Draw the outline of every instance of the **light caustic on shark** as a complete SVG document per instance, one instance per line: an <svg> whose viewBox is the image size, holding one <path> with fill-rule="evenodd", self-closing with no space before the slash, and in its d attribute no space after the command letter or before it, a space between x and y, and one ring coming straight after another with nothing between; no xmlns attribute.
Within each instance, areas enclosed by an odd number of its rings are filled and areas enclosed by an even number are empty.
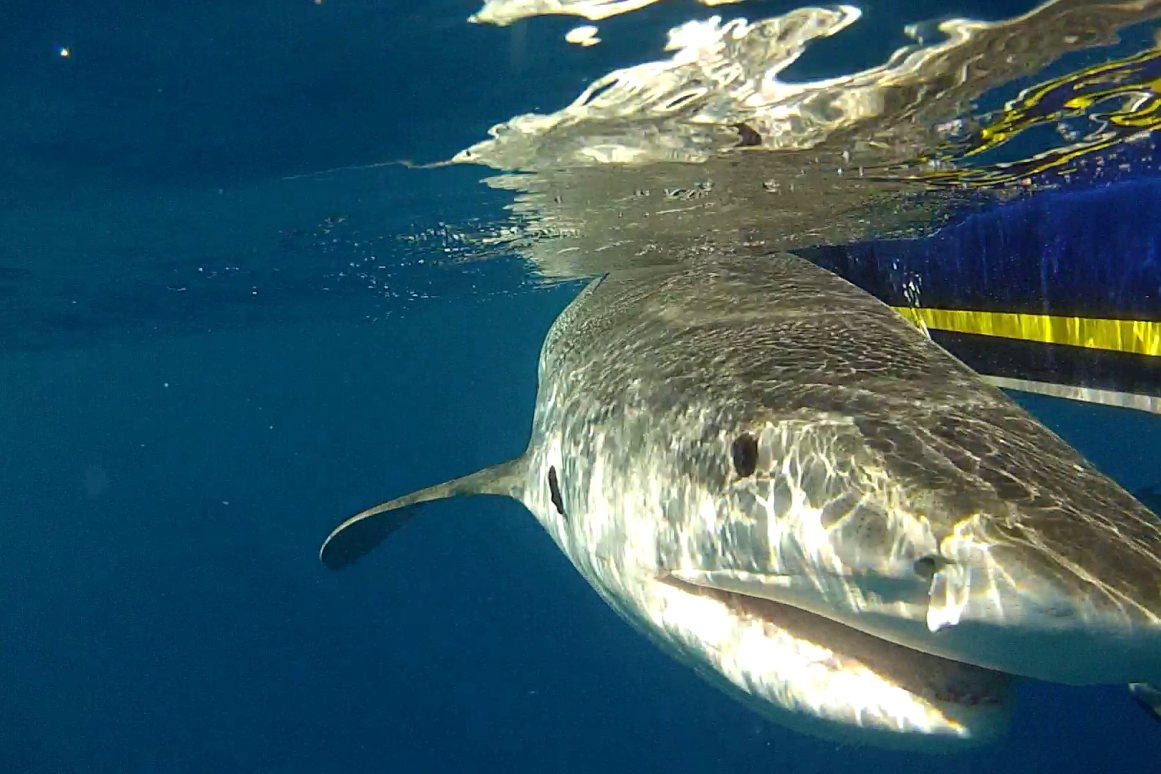
<svg viewBox="0 0 1161 774"><path fill-rule="evenodd" d="M680 266L613 273L593 282L557 319L543 345L531 439L525 454L513 460L372 508L341 524L324 543L320 558L333 569L349 566L412 516L418 503L464 494L507 495L523 502L604 601L654 642L776 722L816 735L911 749L948 749L993 738L1007 723L1013 675L1077 684L1143 682L1161 680L1161 520L1050 431L876 299L830 273L788 254L744 258L721 254Z"/></svg>

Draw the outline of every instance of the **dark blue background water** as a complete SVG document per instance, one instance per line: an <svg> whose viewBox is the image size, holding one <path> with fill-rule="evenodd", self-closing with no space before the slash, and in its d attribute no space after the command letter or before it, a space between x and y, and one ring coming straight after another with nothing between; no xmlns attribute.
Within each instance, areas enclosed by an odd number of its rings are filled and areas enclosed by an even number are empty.
<svg viewBox="0 0 1161 774"><path fill-rule="evenodd" d="M528 438L539 340L574 288L482 299L467 292L398 308L371 292L327 292L335 262L313 236L299 249L275 251L281 231L319 223L334 211L422 219L427 209L484 212L496 203L459 190L467 178L384 176L283 184L281 176L402 156L441 157L479 138L487 125L517 112L558 107L625 50L512 47L513 30L465 28L466 4L428 3L439 24L406 8L371 2L165 3L9 3L0 8L0 73L8 105L0 115L1 224L0 327L12 345L0 357L0 773L458 771L646 772L839 771L1042 772L1151 771L1161 733L1120 688L1077 689L1029 684L1011 738L976 754L938 759L834 746L771 727L665 658L613 616L573 572L520 505L493 499L453 501L434 507L358 568L333 576L315 558L320 541L338 520L370 503L519 454ZM1158 422L1138 415L1035 400L1028 405L1130 488L1157 480ZM181 296L165 291L196 277L198 267L242 267ZM460 274L483 286L510 281L511 266ZM847 52L874 62L881 36ZM463 73L490 69L507 76L473 84ZM544 40L572 26L550 20ZM910 20L932 14L909 7L896 11ZM662 30L670 19L656 13L646 19Z"/></svg>

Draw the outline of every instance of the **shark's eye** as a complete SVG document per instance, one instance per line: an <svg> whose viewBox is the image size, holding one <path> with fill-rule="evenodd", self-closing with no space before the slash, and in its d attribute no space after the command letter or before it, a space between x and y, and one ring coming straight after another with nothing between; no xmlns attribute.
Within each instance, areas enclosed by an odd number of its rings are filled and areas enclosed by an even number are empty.
<svg viewBox="0 0 1161 774"><path fill-rule="evenodd" d="M732 462L738 477L745 478L753 475L756 469L758 460L758 441L751 433L743 433L734 440L731 449Z"/></svg>
<svg viewBox="0 0 1161 774"><path fill-rule="evenodd" d="M561 516L565 516L562 496L560 491L559 482L555 466L550 466L548 473L548 481L551 501L557 511Z"/></svg>

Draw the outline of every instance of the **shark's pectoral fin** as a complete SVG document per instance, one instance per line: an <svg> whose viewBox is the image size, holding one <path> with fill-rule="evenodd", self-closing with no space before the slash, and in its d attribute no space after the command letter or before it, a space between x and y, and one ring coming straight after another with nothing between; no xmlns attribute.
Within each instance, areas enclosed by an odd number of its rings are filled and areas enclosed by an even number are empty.
<svg viewBox="0 0 1161 774"><path fill-rule="evenodd" d="M1145 710L1151 714L1153 718L1161 722L1161 689L1151 684L1145 683L1133 683L1129 685L1130 691L1135 699Z"/></svg>
<svg viewBox="0 0 1161 774"><path fill-rule="evenodd" d="M348 567L372 551L391 534L417 514L420 504L401 504L391 501L359 513L338 526L327 538L320 549L320 559L329 570L339 570Z"/></svg>
<svg viewBox="0 0 1161 774"><path fill-rule="evenodd" d="M469 475L430 487L370 508L351 517L334 529L324 542L320 550L320 559L328 569L339 570L348 567L372 551L390 535L416 515L418 506L424 503L460 495L499 495L518 498L523 487L525 464L524 456L508 462L486 468Z"/></svg>

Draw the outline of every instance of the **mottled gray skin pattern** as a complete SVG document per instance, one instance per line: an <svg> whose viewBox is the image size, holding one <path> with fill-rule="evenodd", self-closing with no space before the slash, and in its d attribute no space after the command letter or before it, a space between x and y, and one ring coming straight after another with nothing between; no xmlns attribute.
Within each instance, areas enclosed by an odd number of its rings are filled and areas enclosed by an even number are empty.
<svg viewBox="0 0 1161 774"><path fill-rule="evenodd" d="M931 633L895 628L853 610L826 613L826 602L801 605L866 631L922 650L1010 672L1066 682L1112 682L1161 679L1161 526L1155 516L1054 434L884 305L835 276L789 254L759 257L716 256L676 268L611 275L589 287L554 325L543 348L534 436L545 440L528 452L531 477L557 465L566 514L575 515L545 527L599 589L602 575L585 552L625 573L689 574L744 571L771 578L794 573L805 549L771 545L772 521L793 517L793 490L821 515L831 559L845 565L833 571L878 598L925 606L933 568L917 568L914 560L932 556L953 572L974 572L973 591L986 571L967 568L970 556L946 541L959 528L990 547L990 575L1035 592L1045 603L990 603L979 619L1017 632L993 648L964 623ZM730 443L746 429L762 439L758 471L743 481L732 468ZM522 496L535 513L546 507L547 485L541 477ZM646 511L661 525L644 549L634 530ZM806 585L833 602L837 586L828 574ZM1064 649L1055 663L1031 651L1060 641ZM1043 640L1019 638L1046 621L1049 631ZM1080 639L1057 640L1055 627ZM954 639L956 629L970 634L969 642ZM666 481L664 491L649 491L656 480ZM718 517L706 523L707 501Z"/></svg>

